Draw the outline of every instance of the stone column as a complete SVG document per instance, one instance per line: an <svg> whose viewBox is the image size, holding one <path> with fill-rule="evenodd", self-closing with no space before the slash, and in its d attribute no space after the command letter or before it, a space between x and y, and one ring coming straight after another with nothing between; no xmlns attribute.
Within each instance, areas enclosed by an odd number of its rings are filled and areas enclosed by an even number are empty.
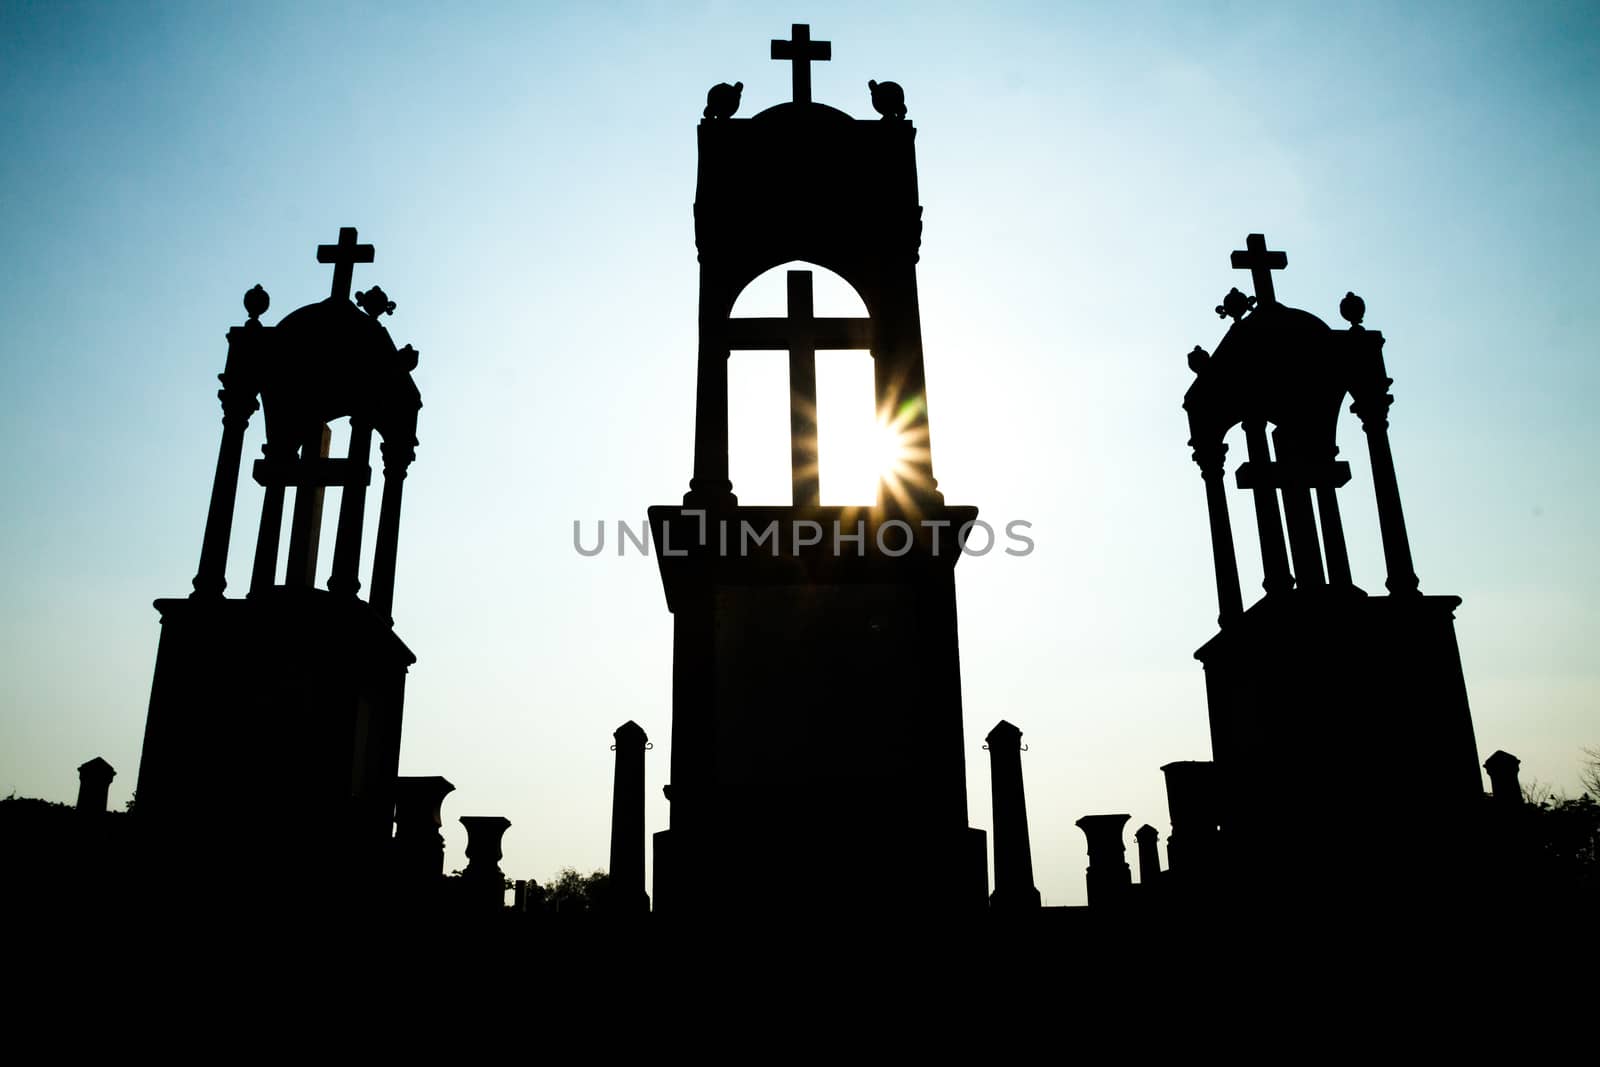
<svg viewBox="0 0 1600 1067"><path fill-rule="evenodd" d="M1350 410L1359 417L1367 437L1372 475L1382 542L1388 574L1386 585L1392 595L1412 595L1418 593L1419 582L1414 570L1388 435L1388 411L1394 400L1387 390L1393 381L1385 375L1381 355L1382 335L1364 330L1362 335L1373 348L1370 357L1374 361L1377 380L1357 397Z"/></svg>
<svg viewBox="0 0 1600 1067"><path fill-rule="evenodd" d="M1273 446L1278 458L1277 470L1284 472L1281 488L1285 518L1293 560L1295 577L1300 588L1326 585L1310 490L1307 486L1303 458L1280 429L1273 432Z"/></svg>
<svg viewBox="0 0 1600 1067"><path fill-rule="evenodd" d="M914 227L909 216L903 233L907 240L884 270L885 280L873 299L867 301L874 318L874 375L876 406L880 417L892 420L909 447L901 478L905 490L920 505L935 505L943 502L934 473L916 271L920 233L920 208L916 209ZM894 495L884 493L881 479L879 504L893 509L901 507Z"/></svg>
<svg viewBox="0 0 1600 1067"><path fill-rule="evenodd" d="M275 581L283 512L284 486L280 483L266 485L264 489L262 511L254 560L250 590L251 595L259 594L273 587ZM294 460L295 446L286 446L269 440L261 449L270 466Z"/></svg>
<svg viewBox="0 0 1600 1067"><path fill-rule="evenodd" d="M1350 588L1354 584L1343 529L1336 488L1324 485L1317 488L1317 507L1327 559L1328 580L1330 585L1337 588Z"/></svg>
<svg viewBox="0 0 1600 1067"><path fill-rule="evenodd" d="M393 842L396 878L404 887L435 886L442 877L445 845L441 831L442 823L440 810L444 799L456 787L441 776L403 777L396 778L395 830Z"/></svg>
<svg viewBox="0 0 1600 1067"><path fill-rule="evenodd" d="M697 368L694 465L690 488L684 499L686 505L711 507L730 506L735 503L729 476L728 377L729 350L725 342L725 326L736 294L725 294L721 268L702 262L699 313L699 346Z"/></svg>
<svg viewBox="0 0 1600 1067"><path fill-rule="evenodd" d="M290 541L286 566L286 585L307 588L315 586L315 571L318 560L324 500L326 489L323 485L297 484L291 522ZM324 424L309 431L301 449L301 458L305 470L311 471L316 461L328 459L331 440L331 429Z"/></svg>
<svg viewBox="0 0 1600 1067"><path fill-rule="evenodd" d="M990 755L994 837L995 890L989 899L994 912L1032 911L1041 907L1040 895L1034 883L1024 787L1020 762L1022 731L1002 719L985 738Z"/></svg>
<svg viewBox="0 0 1600 1067"><path fill-rule="evenodd" d="M1511 809L1520 807L1524 804L1519 779L1520 759L1502 750L1498 750L1485 761L1484 766L1490 777L1493 803L1500 809Z"/></svg>
<svg viewBox="0 0 1600 1067"><path fill-rule="evenodd" d="M1135 831L1139 864L1139 885L1153 889L1157 885L1161 870L1159 852L1159 831L1150 824L1144 824Z"/></svg>
<svg viewBox="0 0 1600 1067"><path fill-rule="evenodd" d="M497 912L504 907L504 876L499 866L502 853L502 836L511 824L507 818L496 816L467 816L458 819L468 833L466 852L469 863L463 874L464 904L467 910L474 912Z"/></svg>
<svg viewBox="0 0 1600 1067"><path fill-rule="evenodd" d="M1215 864L1218 828L1215 765L1209 761L1178 761L1161 766L1166 781L1171 827L1168 843L1168 864L1175 880L1186 882L1205 879Z"/></svg>
<svg viewBox="0 0 1600 1067"><path fill-rule="evenodd" d="M1263 587L1268 594L1286 592L1293 588L1294 580L1290 573L1276 491L1270 476L1272 462L1268 447L1264 420L1257 419L1245 424L1248 458L1255 471L1254 483L1252 487L1261 546L1264 578Z"/></svg>
<svg viewBox="0 0 1600 1067"><path fill-rule="evenodd" d="M645 886L645 779L644 756L648 743L647 734L635 723L629 720L614 732L615 767L609 874L607 890L609 908L617 915L649 913L650 901Z"/></svg>
<svg viewBox="0 0 1600 1067"><path fill-rule="evenodd" d="M1224 482L1224 467L1227 445L1220 443L1193 451L1193 458L1200 468L1205 487L1219 608L1219 625L1225 625L1243 612L1237 563Z"/></svg>
<svg viewBox="0 0 1600 1067"><path fill-rule="evenodd" d="M367 489L370 478L369 460L372 429L370 422L352 416L351 421L351 437L349 453L351 479L343 485L332 569L328 585L329 592L354 597L360 589L359 568Z"/></svg>
<svg viewBox="0 0 1600 1067"><path fill-rule="evenodd" d="M78 767L80 785L76 808L79 812L102 813L107 809L109 786L116 773L113 767L101 757L96 757Z"/></svg>
<svg viewBox="0 0 1600 1067"><path fill-rule="evenodd" d="M235 327L228 332L229 352L226 369L219 377L222 387L217 394L223 410L223 429L198 568L192 583L195 596L209 597L221 596L226 586L225 573L237 492L243 442L249 419L259 405L244 368L251 362L252 345L261 335L260 324L253 315L246 327ZM258 306L265 310L266 293L262 289ZM247 310L251 305L253 291L247 295Z"/></svg>
<svg viewBox="0 0 1600 1067"><path fill-rule="evenodd" d="M1124 826L1131 816L1127 814L1086 815L1075 822L1086 835L1090 862L1086 872L1089 903L1091 907L1117 906L1126 902L1131 892L1131 872L1125 860L1125 847L1122 836Z"/></svg>
<svg viewBox="0 0 1600 1067"><path fill-rule="evenodd" d="M384 485L376 533L370 602L380 618L391 618L393 601L399 527L403 487L409 465L415 459L415 440L404 445L386 440L379 446L383 461Z"/></svg>

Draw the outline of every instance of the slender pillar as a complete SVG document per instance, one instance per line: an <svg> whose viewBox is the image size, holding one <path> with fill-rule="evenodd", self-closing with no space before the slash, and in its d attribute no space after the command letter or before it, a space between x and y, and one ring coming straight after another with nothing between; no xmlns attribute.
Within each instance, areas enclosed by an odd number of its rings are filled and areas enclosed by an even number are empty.
<svg viewBox="0 0 1600 1067"><path fill-rule="evenodd" d="M343 595L355 596L359 590L359 565L365 509L367 484L371 476L366 471L369 463L372 425L364 419L358 420L353 417L351 421L351 438L349 455L352 478L343 486L332 570L328 585L329 591Z"/></svg>
<svg viewBox="0 0 1600 1067"><path fill-rule="evenodd" d="M219 450L198 569L192 583L195 597L220 597L226 586L225 572L235 506L244 437L250 417L259 407L256 397L239 382L237 372L227 371L218 376L223 388L217 393L223 409L223 434ZM247 328L230 329L230 364L234 363L235 351L247 344L245 339L254 333Z"/></svg>
<svg viewBox="0 0 1600 1067"><path fill-rule="evenodd" d="M1248 459L1258 473L1252 488L1262 555L1264 577L1263 588L1269 595L1289 591L1295 583L1290 573L1276 491L1266 473L1271 470L1271 458L1268 447L1264 420L1255 420L1245 424Z"/></svg>
<svg viewBox="0 0 1600 1067"><path fill-rule="evenodd" d="M286 568L286 585L309 588L315 585L315 572L318 559L325 489L324 485L302 485L296 487L294 508L291 521L290 543ZM328 459L332 433L326 424L310 430L301 450L302 462L308 471L315 459Z"/></svg>
<svg viewBox="0 0 1600 1067"><path fill-rule="evenodd" d="M1336 487L1322 485L1317 488L1317 509L1320 520L1323 543L1326 551L1328 580L1330 585L1337 588L1349 588L1354 586L1347 547L1343 531Z"/></svg>
<svg viewBox="0 0 1600 1067"><path fill-rule="evenodd" d="M1490 777L1493 802L1497 808L1507 809L1520 807L1524 803L1519 782L1520 759L1502 750L1498 750L1485 761L1484 766Z"/></svg>
<svg viewBox="0 0 1600 1067"><path fill-rule="evenodd" d="M284 485L272 484L264 487L262 511L250 588L250 594L255 595L270 589L275 583L277 562L283 511ZM263 455L271 464L277 461L293 459L294 448L286 448L269 441L263 445Z"/></svg>
<svg viewBox="0 0 1600 1067"><path fill-rule="evenodd" d="M1224 465L1227 446L1219 442L1214 445L1195 449L1193 457L1200 467L1205 488L1219 607L1219 624L1225 625L1242 613L1242 599L1224 480Z"/></svg>
<svg viewBox="0 0 1600 1067"><path fill-rule="evenodd" d="M920 236L920 215L916 227L907 229L913 240L907 259L890 269L891 280L870 304L874 319L874 380L878 415L895 427L906 452L901 480L914 503L935 504L943 503L934 476L919 306L915 273L917 240ZM899 503L892 496L879 502L886 507Z"/></svg>
<svg viewBox="0 0 1600 1067"><path fill-rule="evenodd" d="M1281 481L1284 512L1297 583L1300 588L1326 585L1310 491L1307 486L1301 457L1280 430L1273 433L1273 445L1279 461L1276 468L1286 475Z"/></svg>
<svg viewBox="0 0 1600 1067"><path fill-rule="evenodd" d="M1388 575L1386 585L1392 595L1409 595L1418 593L1419 581L1414 571L1388 435L1387 413L1393 398L1386 392L1365 398L1353 404L1351 410L1360 417L1367 438L1381 537ZM1384 390L1390 383L1390 379L1384 378Z"/></svg>
<svg viewBox="0 0 1600 1067"><path fill-rule="evenodd" d="M648 743L646 732L630 719L614 732L615 767L608 893L610 909L620 915L648 913L650 901L645 888L645 779L644 756Z"/></svg>
<svg viewBox="0 0 1600 1067"><path fill-rule="evenodd" d="M1022 731L1002 719L990 732L985 740L990 754L994 837L995 890L991 897L991 909L997 912L1031 911L1040 908L1041 898L1034 882L1024 788L1020 759Z"/></svg>
<svg viewBox="0 0 1600 1067"><path fill-rule="evenodd" d="M502 853L502 836L511 824L507 818L496 816L469 816L458 819L469 834L466 852L469 862L463 874L464 904L470 912L496 912L504 908L504 875L499 866Z"/></svg>
<svg viewBox="0 0 1600 1067"><path fill-rule="evenodd" d="M699 325L699 348L697 374L694 472L685 504L712 506L731 505L735 502L729 477L728 440L728 350L724 336L725 324L732 304L732 297L724 297L711 274L713 269L702 262Z"/></svg>
<svg viewBox="0 0 1600 1067"><path fill-rule="evenodd" d="M109 786L116 773L115 769L102 757L96 757L77 768L80 778L80 787L76 807L77 812L104 813L107 808Z"/></svg>
<svg viewBox="0 0 1600 1067"><path fill-rule="evenodd" d="M1151 824L1144 824L1135 831L1139 864L1139 884L1143 887L1153 888L1157 885L1161 869L1159 853L1159 831Z"/></svg>
<svg viewBox="0 0 1600 1067"><path fill-rule="evenodd" d="M380 618L390 618L392 614L399 526L404 481L410 464L415 458L414 440L403 445L385 440L380 446L383 462L384 485L376 534L370 603Z"/></svg>
<svg viewBox="0 0 1600 1067"><path fill-rule="evenodd" d="M1092 907L1117 906L1126 902L1131 890L1131 872L1125 860L1125 846L1122 836L1124 826L1131 816L1127 814L1086 815L1075 822L1086 835L1090 862L1087 871L1088 904Z"/></svg>

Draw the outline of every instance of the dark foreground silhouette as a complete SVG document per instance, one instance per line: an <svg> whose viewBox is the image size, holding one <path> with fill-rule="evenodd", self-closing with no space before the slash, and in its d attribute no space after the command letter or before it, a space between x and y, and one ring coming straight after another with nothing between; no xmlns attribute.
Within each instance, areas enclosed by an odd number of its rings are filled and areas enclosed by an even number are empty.
<svg viewBox="0 0 1600 1067"><path fill-rule="evenodd" d="M616 729L610 867L579 907L546 908L551 892L500 869L505 815L460 815L470 864L455 878L443 872L445 777L397 775L409 650L391 620L402 489L418 443L417 352L395 344L380 319L398 307L378 286L351 296L355 266L377 260L351 227L316 255L334 268L331 296L265 325L270 298L259 284L245 295L247 322L228 331L221 447L192 595L156 601L162 629L133 811L105 812L110 765L86 762L77 809L9 801L0 824L18 865L6 884L9 915L29 917L24 940L85 942L223 967L288 951L355 962L369 976L471 962L482 979L532 955L579 961L619 996L640 992L646 965L665 1003L758 977L777 996L815 999L818 980L857 988L895 1010L981 974L1008 993L1048 968L1067 989L1169 980L1178 997L1203 997L1221 974L1280 975L1320 991L1379 954L1435 978L1538 937L1556 944L1594 900L1594 824L1568 811L1560 848L1549 845L1551 821L1521 801L1515 757L1496 752L1485 796L1452 618L1459 599L1419 592L1386 428L1392 400L1382 345L1353 292L1338 304L1346 329L1278 302L1273 276L1288 260L1253 233L1231 263L1251 273L1253 297L1233 288L1216 310L1230 324L1214 350L1188 353L1196 381L1183 399L1210 520L1220 629L1196 654L1206 673L1213 758L1168 761L1167 869L1156 825L1136 828L1138 881L1126 858L1129 813L1085 813L1088 908L1043 908L1033 875L1021 728L1003 719L987 734L994 816L992 893L988 834L968 824L954 565L977 508L946 503L934 478L916 277L923 219L905 90L893 80L863 79L876 119L859 119L811 99L810 64L833 56L802 24L771 55L792 65L792 98L740 119L744 81L714 85L701 120L695 212L700 281L694 468L683 502L649 509L673 631L670 826L653 834L654 884L646 886L647 731L631 720ZM871 352L877 408L903 437L906 460L869 508L822 507L818 481L815 352L843 347ZM785 352L790 373L792 498L787 507L741 507L728 476L728 361ZM1357 587L1346 550L1338 494L1351 480L1334 433L1347 398L1366 438L1387 571L1384 595ZM816 317L810 271L791 271L784 318L731 318L737 296L760 273L798 259L838 273L862 296L865 318ZM247 595L227 597L226 566L247 422L260 409L267 441L251 469L262 507ZM1260 536L1265 595L1244 607L1225 478L1229 434L1246 442L1233 479L1249 495ZM360 578L374 433L381 439L381 496L365 595ZM316 588L326 488L342 490L326 587ZM349 453L330 456L331 421L349 419ZM1040 590L1040 619L1066 609L1062 590ZM279 536L292 488L287 552Z"/></svg>

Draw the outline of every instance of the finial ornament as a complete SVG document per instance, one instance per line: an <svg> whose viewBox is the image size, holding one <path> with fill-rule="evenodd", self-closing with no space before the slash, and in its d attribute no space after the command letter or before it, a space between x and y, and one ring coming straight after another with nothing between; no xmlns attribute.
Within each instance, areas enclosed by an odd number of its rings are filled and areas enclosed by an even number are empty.
<svg viewBox="0 0 1600 1067"><path fill-rule="evenodd" d="M1232 318L1237 322L1257 305L1257 297L1248 297L1234 286L1224 298L1222 303L1216 306L1215 310L1220 318Z"/></svg>
<svg viewBox="0 0 1600 1067"><path fill-rule="evenodd" d="M874 109L885 119L902 120L907 115L903 88L897 83L890 81L880 83L874 80L869 80L868 85Z"/></svg>
<svg viewBox="0 0 1600 1067"><path fill-rule="evenodd" d="M1212 356L1201 347L1197 345L1187 354L1187 363L1192 372L1199 374L1209 361Z"/></svg>
<svg viewBox="0 0 1600 1067"><path fill-rule="evenodd" d="M251 321L256 321L270 308L270 297L266 290L258 283L248 290L243 299L243 303Z"/></svg>
<svg viewBox="0 0 1600 1067"><path fill-rule="evenodd" d="M731 117L739 109L744 84L740 81L733 84L719 83L708 90L707 103L702 116L707 119L723 119Z"/></svg>
<svg viewBox="0 0 1600 1067"><path fill-rule="evenodd" d="M1351 324L1352 330L1361 330L1365 312L1365 305L1364 300L1352 292L1347 292L1339 306L1339 311L1342 317Z"/></svg>
<svg viewBox="0 0 1600 1067"><path fill-rule="evenodd" d="M387 294L379 287L375 285L365 292L358 292L355 297L356 304L375 319L386 313L392 315L396 308L395 302L388 299Z"/></svg>

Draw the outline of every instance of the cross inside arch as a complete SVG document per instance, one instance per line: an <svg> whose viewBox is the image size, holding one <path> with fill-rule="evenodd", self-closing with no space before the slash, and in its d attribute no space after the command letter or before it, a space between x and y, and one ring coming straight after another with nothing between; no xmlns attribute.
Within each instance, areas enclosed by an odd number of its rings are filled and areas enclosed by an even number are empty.
<svg viewBox="0 0 1600 1067"><path fill-rule="evenodd" d="M815 355L818 350L873 349L873 324L871 318L817 318L814 313L812 271L787 271L788 314L786 318L729 318L724 339L729 351L748 350L786 351L789 355L792 504L796 507L820 507L816 373Z"/></svg>
<svg viewBox="0 0 1600 1067"><path fill-rule="evenodd" d="M771 40L771 60L789 60L792 64L793 102L798 103L812 103L810 62L831 60L831 41L811 41L809 24L792 24L792 40Z"/></svg>

